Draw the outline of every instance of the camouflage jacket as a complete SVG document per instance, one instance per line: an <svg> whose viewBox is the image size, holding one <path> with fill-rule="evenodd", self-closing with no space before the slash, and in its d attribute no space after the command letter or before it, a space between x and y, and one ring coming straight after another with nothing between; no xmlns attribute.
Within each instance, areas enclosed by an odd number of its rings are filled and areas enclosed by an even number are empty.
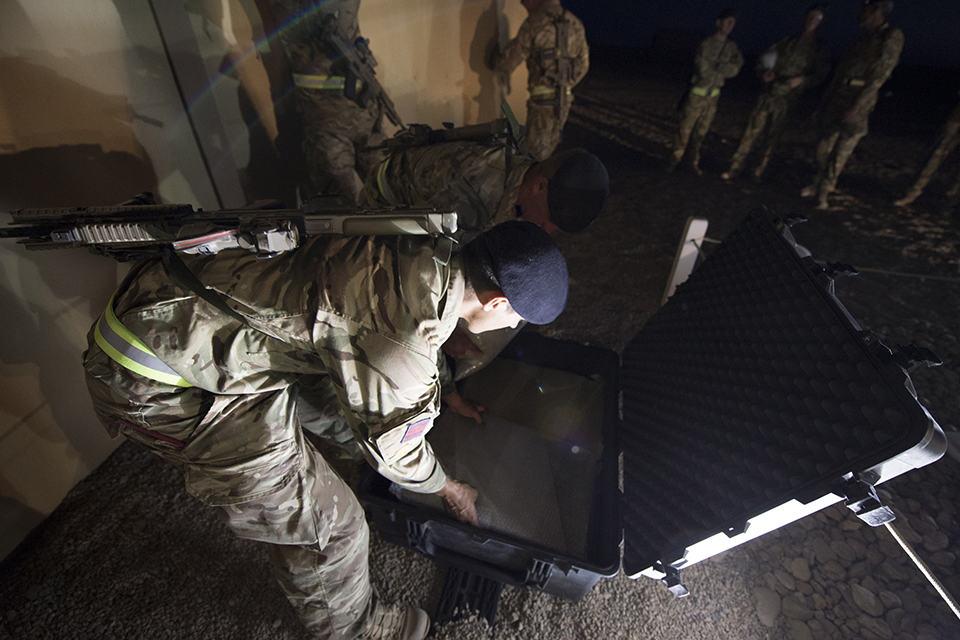
<svg viewBox="0 0 960 640"><path fill-rule="evenodd" d="M329 32L339 29L346 40L351 43L360 36L358 17L360 0L269 0L278 25L290 25L279 30L281 40L294 73L313 75L326 75L343 76L346 71L346 62L340 58L329 40Z"/></svg>
<svg viewBox="0 0 960 640"><path fill-rule="evenodd" d="M508 172L506 148L502 146L489 146L474 142L449 142L400 150L388 156L368 178L360 194L360 205L373 207L398 204L419 205L430 205L457 212L459 230L457 240L464 244L493 226L516 218L518 214L515 204L520 185L526 172L535 162L526 156L510 155Z"/></svg>
<svg viewBox="0 0 960 640"><path fill-rule="evenodd" d="M734 77L740 72L744 59L735 42L731 40L720 41L715 37L711 36L701 42L698 47L695 59L695 70L690 82L693 91L704 90L708 93L721 88L727 79Z"/></svg>
<svg viewBox="0 0 960 640"><path fill-rule="evenodd" d="M446 476L425 437L439 411L438 352L457 324L465 283L457 256L446 265L434 259L436 240L409 236L313 238L296 251L266 260L242 251L227 251L215 256L184 256L184 262L203 284L216 292L248 322L243 325L174 282L160 262L144 268L115 303L116 314L125 327L151 347L158 357L193 385L221 397L250 398L253 404L265 392L288 388L305 375L327 375L336 389L341 409L369 463L382 475L414 491L432 493L442 488ZM240 410L230 412L231 425L248 420L251 432L262 428L259 412Z"/></svg>
<svg viewBox="0 0 960 640"><path fill-rule="evenodd" d="M528 84L530 88L540 86L553 88L556 84L547 77L547 73L556 72L556 61L542 61L540 51L548 49L556 49L559 56L559 48L556 23L562 18L569 22L567 49L568 57L572 58L572 87L579 83L586 74L589 67L589 51L582 22L570 12L562 8L559 0L549 0L528 16L521 26L516 37L506 46L498 60L496 70L505 75L509 74L525 59L528 70Z"/></svg>
<svg viewBox="0 0 960 640"><path fill-rule="evenodd" d="M816 37L805 38L800 35L793 35L784 38L767 49L764 55L776 53L776 61L773 68L775 79L766 85L765 91L773 95L795 97L805 90L819 84L825 80L829 70L829 63L826 44ZM798 76L804 76L804 82L794 89L789 86L789 80ZM762 55L757 65L757 73L761 76L768 70L762 66Z"/></svg>
<svg viewBox="0 0 960 640"><path fill-rule="evenodd" d="M885 24L876 31L862 31L837 67L830 85L825 96L828 111L835 112L856 107L861 115L868 115L875 107L881 87L891 75L899 60L904 44L904 37L902 31Z"/></svg>

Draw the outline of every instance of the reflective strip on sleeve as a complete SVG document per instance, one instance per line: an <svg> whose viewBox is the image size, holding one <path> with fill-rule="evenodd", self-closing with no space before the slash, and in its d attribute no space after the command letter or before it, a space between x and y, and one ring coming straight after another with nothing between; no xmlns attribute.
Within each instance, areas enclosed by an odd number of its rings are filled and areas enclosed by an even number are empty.
<svg viewBox="0 0 960 640"><path fill-rule="evenodd" d="M861 87L865 86L866 82L864 79L849 79L847 82L848 85L852 87Z"/></svg>
<svg viewBox="0 0 960 640"><path fill-rule="evenodd" d="M145 344L122 325L115 315L113 308L114 299L112 296L105 311L95 326L95 341L106 354L117 363L131 371L147 378L166 384L182 387L189 387L193 386L156 356Z"/></svg>
<svg viewBox="0 0 960 640"><path fill-rule="evenodd" d="M382 200L388 204L393 205L399 204L386 179L386 175L392 156L388 155L384 159L379 165L376 171L376 182L378 191Z"/></svg>
<svg viewBox="0 0 960 640"><path fill-rule="evenodd" d="M702 97L708 97L708 92L706 88L698 87L694 87L690 90L692 94ZM716 88L709 92L709 97L717 97L720 93L720 88Z"/></svg>
<svg viewBox="0 0 960 640"><path fill-rule="evenodd" d="M302 88L315 89L344 90L345 86L345 76L311 75L294 73L293 77L295 85ZM362 87L362 82L358 79L356 82L356 88L358 92Z"/></svg>

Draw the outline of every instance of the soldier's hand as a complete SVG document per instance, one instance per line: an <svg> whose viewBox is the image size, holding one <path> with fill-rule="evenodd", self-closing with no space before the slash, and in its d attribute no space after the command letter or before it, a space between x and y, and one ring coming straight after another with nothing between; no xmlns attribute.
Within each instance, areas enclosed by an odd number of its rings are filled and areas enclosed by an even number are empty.
<svg viewBox="0 0 960 640"><path fill-rule="evenodd" d="M456 359L463 359L473 354L482 356L483 352L478 348L466 334L457 327L441 348L448 355Z"/></svg>
<svg viewBox="0 0 960 640"><path fill-rule="evenodd" d="M443 397L443 401L447 404L450 409L459 415L475 420L479 424L483 424L482 412L486 411L482 405L467 399L455 391Z"/></svg>
<svg viewBox="0 0 960 640"><path fill-rule="evenodd" d="M447 475L444 486L438 493L442 500L446 511L460 521L475 526L479 526L475 503L478 496L478 491L468 484L453 479Z"/></svg>
<svg viewBox="0 0 960 640"><path fill-rule="evenodd" d="M775 79L776 75L774 71L768 68L763 74L762 78L763 82L767 83L771 82Z"/></svg>
<svg viewBox="0 0 960 640"><path fill-rule="evenodd" d="M803 83L805 78L802 76L798 76L791 78L788 82L789 87L793 89L799 87Z"/></svg>

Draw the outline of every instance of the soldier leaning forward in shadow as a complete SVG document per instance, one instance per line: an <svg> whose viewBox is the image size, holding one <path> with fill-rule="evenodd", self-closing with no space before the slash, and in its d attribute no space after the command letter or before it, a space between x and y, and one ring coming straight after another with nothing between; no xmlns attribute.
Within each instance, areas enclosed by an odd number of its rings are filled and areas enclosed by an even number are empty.
<svg viewBox="0 0 960 640"><path fill-rule="evenodd" d="M187 491L214 509L236 536L265 543L277 579L312 637L338 639L423 640L429 627L428 615L416 607L401 609L382 604L369 580L368 528L358 499L302 432L311 427L297 408L303 380L333 399L364 457L379 473L410 491L439 494L453 517L476 525L476 490L447 476L425 438L439 412L438 350L460 320L477 333L515 325L524 320L540 324L553 321L565 306L569 282L564 259L548 234L530 222L515 221L492 228L452 257L449 239L420 236L316 237L296 250L265 260L245 251L185 256L179 270L158 259L137 264L111 300L106 313L90 332L84 365L95 411L111 436L123 435L184 468Z"/></svg>

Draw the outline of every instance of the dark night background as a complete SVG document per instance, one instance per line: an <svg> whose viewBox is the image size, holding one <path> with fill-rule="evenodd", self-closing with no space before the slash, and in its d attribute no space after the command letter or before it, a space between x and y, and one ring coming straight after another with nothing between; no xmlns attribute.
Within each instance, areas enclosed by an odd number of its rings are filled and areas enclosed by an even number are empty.
<svg viewBox="0 0 960 640"><path fill-rule="evenodd" d="M697 0L564 0L563 5L583 20L591 44L649 48L657 31L679 29L713 31L715 15L723 8L729 6L741 11L738 23L731 37L746 54L757 54L781 38L800 29L805 11L812 1L782 2L767 0L713 3ZM902 65L917 65L939 67L954 67L960 65L960 3L956 0L914 0L896 2L889 22L904 31L905 45L901 61ZM836 58L856 32L857 18L861 5L859 0L831 1L828 17L818 32L830 45L832 55Z"/></svg>

